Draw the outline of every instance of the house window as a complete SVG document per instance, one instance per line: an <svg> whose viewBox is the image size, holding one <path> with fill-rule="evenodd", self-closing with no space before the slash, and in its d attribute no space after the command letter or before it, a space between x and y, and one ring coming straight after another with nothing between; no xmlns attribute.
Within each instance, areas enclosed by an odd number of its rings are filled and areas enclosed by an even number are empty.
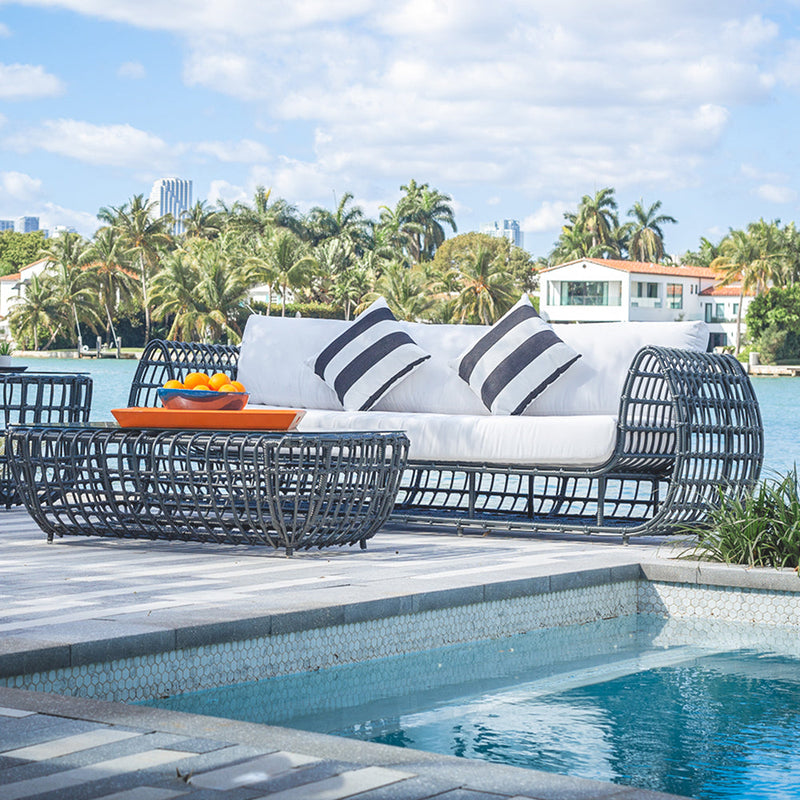
<svg viewBox="0 0 800 800"><path fill-rule="evenodd" d="M725 310L724 303L716 303L715 314L718 320L723 320L725 317Z"/></svg>
<svg viewBox="0 0 800 800"><path fill-rule="evenodd" d="M739 311L739 303L734 303L732 309L732 313L734 317L738 315Z"/></svg>
<svg viewBox="0 0 800 800"><path fill-rule="evenodd" d="M671 284L667 283L667 307L673 309L683 309L683 288L682 284Z"/></svg>
<svg viewBox="0 0 800 800"><path fill-rule="evenodd" d="M661 308L661 301L659 297L659 284L652 282L634 282L632 286L632 297L631 304L633 307L648 308Z"/></svg>
<svg viewBox="0 0 800 800"><path fill-rule="evenodd" d="M606 306L621 305L621 282L595 281L561 281L560 305L597 306Z"/></svg>
<svg viewBox="0 0 800 800"><path fill-rule="evenodd" d="M713 322L713 305L710 303L705 303L705 323L709 323Z"/></svg>

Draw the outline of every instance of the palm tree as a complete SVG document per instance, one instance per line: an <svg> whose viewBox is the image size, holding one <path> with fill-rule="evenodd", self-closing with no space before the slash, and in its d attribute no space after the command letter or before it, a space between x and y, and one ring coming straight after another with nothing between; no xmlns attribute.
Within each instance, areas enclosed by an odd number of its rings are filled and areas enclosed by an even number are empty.
<svg viewBox="0 0 800 800"><path fill-rule="evenodd" d="M406 194L398 201L396 215L402 219L401 228L408 232L411 255L414 261L429 260L433 258L436 249L445 239L444 225L451 227L454 232L457 230L450 196L430 188L428 184L418 184L412 179L408 184L400 187Z"/></svg>
<svg viewBox="0 0 800 800"><path fill-rule="evenodd" d="M124 243L119 234L113 227L105 226L97 231L93 240L84 255L84 261L88 263L92 281L105 311L107 321L106 338L110 335L113 342L118 343L113 321L118 303L132 298L136 291L135 275L124 267Z"/></svg>
<svg viewBox="0 0 800 800"><path fill-rule="evenodd" d="M462 289L456 300L455 307L461 323L466 321L490 325L511 307L514 301L514 287L513 278L507 270L503 260L494 256L490 249L481 246L471 252L461 265L462 281Z"/></svg>
<svg viewBox="0 0 800 800"><path fill-rule="evenodd" d="M148 283L150 276L160 260L161 253L172 241L168 229L173 222L172 217L167 214L153 219L152 212L156 204L145 201L142 193L134 196L130 202L118 207L102 207L98 213L98 219L115 228L125 243L126 249L132 257L132 263L138 271L141 285L143 308L145 316L145 341L150 339L151 313L148 295Z"/></svg>
<svg viewBox="0 0 800 800"><path fill-rule="evenodd" d="M237 257L222 240L196 242L190 249L174 251L166 257L162 271L153 278L153 297L158 303L153 312L157 319L173 318L168 338L199 339L205 342L218 342L225 336L229 341L238 342L242 336L236 317L247 298L248 284L242 271L236 264Z"/></svg>
<svg viewBox="0 0 800 800"><path fill-rule="evenodd" d="M50 340L45 347L54 341L61 328L62 324L60 318L59 302L51 284L47 280L45 276L39 276L33 275L26 286L26 290L23 298L13 306L9 314L9 320L14 338L19 341L32 338L35 351L39 350L39 335L41 330L47 331L50 335Z"/></svg>
<svg viewBox="0 0 800 800"><path fill-rule="evenodd" d="M285 316L286 301L289 289L297 290L307 285L317 265L316 260L307 252L306 245L291 231L282 228L277 230L263 248L257 264L253 259L249 260L248 280L251 284L269 282L271 286L273 282L280 288L282 303L282 316ZM268 281L262 279L267 275L273 277Z"/></svg>
<svg viewBox="0 0 800 800"><path fill-rule="evenodd" d="M187 238L197 238L212 239L219 235L222 229L222 215L220 211L209 208L204 201L197 201L192 207L184 211L181 217Z"/></svg>
<svg viewBox="0 0 800 800"><path fill-rule="evenodd" d="M346 192L338 204L335 212L331 212L322 207L313 207L309 213L307 223L312 237L312 241L315 245L332 238L346 240L351 243L357 252L362 252L369 243L369 230L372 224L365 216L360 206L346 207L354 198L352 193Z"/></svg>
<svg viewBox="0 0 800 800"><path fill-rule="evenodd" d="M356 310L357 314L380 296L384 297L397 319L412 321L422 320L434 304L424 272L419 266L409 268L399 261L388 264L376 285L375 291L364 296L361 304Z"/></svg>
<svg viewBox="0 0 800 800"><path fill-rule="evenodd" d="M267 190L262 186L257 186L254 194L252 206L238 201L228 210L226 227L230 227L246 242L251 242L258 236L268 238L276 229L285 228L300 236L306 236L306 230L296 208L280 197L270 204L271 190Z"/></svg>
<svg viewBox="0 0 800 800"><path fill-rule="evenodd" d="M738 282L740 290L736 326L736 340L735 351L737 356L741 349L741 322L743 299L745 295L754 290L758 293L760 288L765 289L764 277L771 269L770 262L776 257L765 255L762 251L756 238L746 231L731 229L728 236L721 243L720 248L721 254L711 264L711 268L717 271L721 277L720 286Z"/></svg>
<svg viewBox="0 0 800 800"><path fill-rule="evenodd" d="M664 238L661 226L668 223L677 224L677 220L669 215L658 213L662 205L661 201L654 202L649 208L645 209L642 200L636 202L628 211L628 215L633 217L632 230L628 246L629 257L633 260L658 263L664 258Z"/></svg>
<svg viewBox="0 0 800 800"><path fill-rule="evenodd" d="M595 196L583 195L578 210L576 223L589 234L592 247L604 246L615 248L617 236L616 232L619 227L618 217L616 213L617 205L613 188L605 188L595 192Z"/></svg>
<svg viewBox="0 0 800 800"><path fill-rule="evenodd" d="M51 241L49 247L40 251L40 257L45 258L50 262L47 269L53 279L53 288L60 303L71 310L76 332L76 342L79 354L82 349L82 338L78 310L81 309L81 315L93 328L99 320L94 301L93 293L89 284L91 276L83 269L87 247L86 242L77 233L65 233Z"/></svg>

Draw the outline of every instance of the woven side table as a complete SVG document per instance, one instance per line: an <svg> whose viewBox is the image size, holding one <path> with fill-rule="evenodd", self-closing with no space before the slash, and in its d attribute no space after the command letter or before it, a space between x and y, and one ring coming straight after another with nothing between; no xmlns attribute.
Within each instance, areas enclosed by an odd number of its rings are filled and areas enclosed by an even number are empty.
<svg viewBox="0 0 800 800"><path fill-rule="evenodd" d="M11 424L88 423L92 396L92 378L86 373L32 372L0 373L0 503L8 507L22 502L14 486L7 453L6 432Z"/></svg>
<svg viewBox="0 0 800 800"><path fill-rule="evenodd" d="M288 556L298 549L359 543L363 547L390 515L408 452L408 439L402 432L327 433L151 430L95 425L73 426L13 426L8 436L15 476L28 511L52 542L53 536L82 535L267 545L285 549Z"/></svg>

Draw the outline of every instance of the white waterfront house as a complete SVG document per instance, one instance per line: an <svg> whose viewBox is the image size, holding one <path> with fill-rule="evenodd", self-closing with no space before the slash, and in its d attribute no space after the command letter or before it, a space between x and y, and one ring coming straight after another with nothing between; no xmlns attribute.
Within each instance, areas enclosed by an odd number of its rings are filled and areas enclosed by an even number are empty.
<svg viewBox="0 0 800 800"><path fill-rule="evenodd" d="M0 277L0 340L9 338L8 316L14 305L25 296L25 287L30 281L31 277L40 275L45 268L51 263L46 259L40 259L23 267L17 272Z"/></svg>
<svg viewBox="0 0 800 800"><path fill-rule="evenodd" d="M710 325L710 347L734 344L740 291L739 286L720 287L718 275L709 268L683 265L674 266L623 260L584 258L543 270L539 273L540 314L553 322L664 321L687 320L704 320ZM746 308L752 298L746 295L742 312L743 319Z"/></svg>

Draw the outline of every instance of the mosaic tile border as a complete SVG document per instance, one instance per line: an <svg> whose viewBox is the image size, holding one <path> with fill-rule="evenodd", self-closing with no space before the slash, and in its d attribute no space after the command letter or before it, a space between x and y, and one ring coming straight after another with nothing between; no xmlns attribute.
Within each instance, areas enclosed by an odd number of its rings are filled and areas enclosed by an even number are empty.
<svg viewBox="0 0 800 800"><path fill-rule="evenodd" d="M459 643L498 638L544 628L558 627L635 614L639 581L630 580L394 616L171 651L26 674L0 680L2 686L124 702L128 702L363 661Z"/></svg>
<svg viewBox="0 0 800 800"><path fill-rule="evenodd" d="M742 641L755 648L768 649L780 641L780 634L770 635L769 628L780 628L794 639L800 626L800 592L631 579L432 609L410 613L196 646L24 674L0 679L1 686L123 702L130 702L398 655L455 644L499 638L542 629L638 615L696 621L698 628L714 634L714 624L731 623L742 626Z"/></svg>

